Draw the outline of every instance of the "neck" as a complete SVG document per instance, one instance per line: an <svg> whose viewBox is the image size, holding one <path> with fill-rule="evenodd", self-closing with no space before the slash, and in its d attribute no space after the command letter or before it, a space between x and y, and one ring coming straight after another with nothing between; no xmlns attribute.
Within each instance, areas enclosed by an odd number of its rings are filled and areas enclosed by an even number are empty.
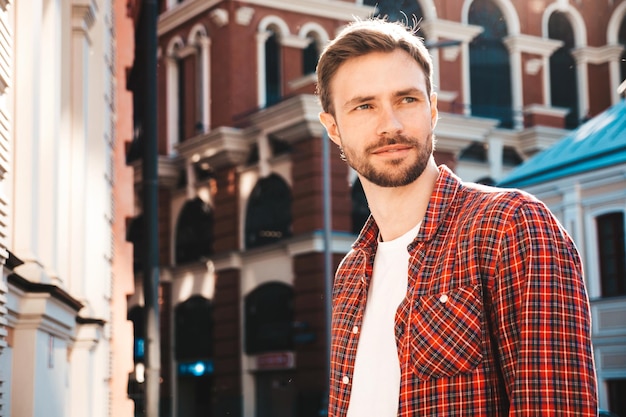
<svg viewBox="0 0 626 417"><path fill-rule="evenodd" d="M401 236L423 220L435 184L439 174L438 169L432 157L430 162L417 180L410 184L402 187L383 187L377 186L361 178L363 186L371 212L379 228L382 239L386 241L391 241Z"/></svg>

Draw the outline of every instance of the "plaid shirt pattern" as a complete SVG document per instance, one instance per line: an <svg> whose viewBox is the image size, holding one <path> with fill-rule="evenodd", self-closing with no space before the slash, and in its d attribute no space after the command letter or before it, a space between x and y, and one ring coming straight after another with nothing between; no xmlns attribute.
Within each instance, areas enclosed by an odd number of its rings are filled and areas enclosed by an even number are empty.
<svg viewBox="0 0 626 417"><path fill-rule="evenodd" d="M439 176L419 233L407 249L410 253L407 295L396 311L395 334L401 374L398 416L536 416L567 416L584 417L597 415L597 393L591 341L591 319L580 259L572 240L546 207L536 199L522 191L497 189L462 183L447 167L441 166ZM378 229L371 216L359 237L336 271L333 299L329 417L345 416L349 403L355 358L377 243Z"/></svg>

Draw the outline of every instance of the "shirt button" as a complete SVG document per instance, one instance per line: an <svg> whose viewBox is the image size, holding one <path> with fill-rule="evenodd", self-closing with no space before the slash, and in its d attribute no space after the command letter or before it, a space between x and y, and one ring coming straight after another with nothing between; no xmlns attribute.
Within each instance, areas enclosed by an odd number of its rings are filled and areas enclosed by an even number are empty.
<svg viewBox="0 0 626 417"><path fill-rule="evenodd" d="M357 334L359 330L358 326L354 326L352 330L352 332L353 334Z"/></svg>
<svg viewBox="0 0 626 417"><path fill-rule="evenodd" d="M349 378L348 376L344 376L342 379L343 384L348 384L349 382Z"/></svg>
<svg viewBox="0 0 626 417"><path fill-rule="evenodd" d="M449 299L447 295L448 294L444 294L440 296L439 301L442 303L446 303Z"/></svg>

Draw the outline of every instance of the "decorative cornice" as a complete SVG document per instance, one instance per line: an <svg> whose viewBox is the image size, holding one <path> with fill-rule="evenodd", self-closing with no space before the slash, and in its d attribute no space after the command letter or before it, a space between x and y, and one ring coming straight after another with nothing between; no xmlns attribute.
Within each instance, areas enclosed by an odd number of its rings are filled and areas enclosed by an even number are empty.
<svg viewBox="0 0 626 417"><path fill-rule="evenodd" d="M216 272L235 269L236 270L240 270L243 264L240 252L229 252L215 255L212 258L214 269Z"/></svg>
<svg viewBox="0 0 626 417"><path fill-rule="evenodd" d="M482 26L464 24L459 22L438 19L434 20L424 21L421 25L429 39L437 39L441 38L455 40L468 43L472 41L477 36L485 30Z"/></svg>
<svg viewBox="0 0 626 417"><path fill-rule="evenodd" d="M305 15L329 18L335 20L352 21L356 18L365 18L371 15L376 11L375 7L363 5L342 1L316 0L243 0L238 3L244 4L255 5L278 10L294 12Z"/></svg>
<svg viewBox="0 0 626 417"><path fill-rule="evenodd" d="M206 161L213 169L245 163L250 152L249 143L243 131L239 129L230 127L220 127L207 133L187 140L177 145L177 149L182 157L196 161Z"/></svg>
<svg viewBox="0 0 626 417"><path fill-rule="evenodd" d="M600 47L593 47L589 46L581 48L577 48L572 51L572 54L578 62L593 64L601 64L615 60L619 60L624 50L624 45L605 45Z"/></svg>
<svg viewBox="0 0 626 417"><path fill-rule="evenodd" d="M229 15L227 10L222 8L217 8L212 11L211 11L210 15L213 21L218 27L222 27L226 26L229 22Z"/></svg>
<svg viewBox="0 0 626 417"><path fill-rule="evenodd" d="M364 18L371 15L375 12L375 7L355 4L342 1L316 0L245 0L238 3L273 9L299 13L305 15L322 17L349 22L357 18ZM160 14L157 32L159 36L171 31L180 25L196 17L220 4L224 0L187 0ZM243 6L238 9L235 16L236 22L241 25L247 26L250 22L255 11L252 7Z"/></svg>
<svg viewBox="0 0 626 417"><path fill-rule="evenodd" d="M563 45L563 41L540 37L523 34L519 34L506 37L503 41L510 52L523 52L547 57Z"/></svg>
<svg viewBox="0 0 626 417"><path fill-rule="evenodd" d="M175 6L161 14L158 19L157 34L160 36L174 29L180 25L209 10L223 1L221 0L187 0Z"/></svg>
<svg viewBox="0 0 626 417"><path fill-rule="evenodd" d="M283 36L280 40L282 46L291 47L299 49L305 49L313 41L309 38L304 38L294 35L290 35L288 36Z"/></svg>
<svg viewBox="0 0 626 417"><path fill-rule="evenodd" d="M237 24L244 26L248 26L250 23L255 12L255 9L250 7L239 7L236 12L235 19Z"/></svg>
<svg viewBox="0 0 626 417"><path fill-rule="evenodd" d="M499 121L494 119L471 117L449 113L440 114L441 117L437 124L435 131L437 139L437 149L455 152L459 152L473 142L485 142L487 138L496 127Z"/></svg>
<svg viewBox="0 0 626 417"><path fill-rule="evenodd" d="M526 129L520 132L519 137L520 149L525 155L530 156L540 151L547 149L563 138L568 132L568 130L538 125Z"/></svg>
<svg viewBox="0 0 626 417"><path fill-rule="evenodd" d="M257 129L288 143L293 143L306 138L315 137L320 137L323 133L324 129L319 120L319 115L321 108L317 99L314 95L306 94L302 94L284 101L268 108L262 110L250 116L251 122Z"/></svg>
<svg viewBox="0 0 626 417"><path fill-rule="evenodd" d="M77 312L83 307L83 304L58 286L50 284L35 283L28 280L15 273L13 273L8 276L8 283L18 288L27 293L44 293L48 294L53 298Z"/></svg>
<svg viewBox="0 0 626 417"><path fill-rule="evenodd" d="M570 110L570 109L558 107L540 105L538 104L533 104L526 106L523 110L525 114L539 114L554 117L565 117Z"/></svg>
<svg viewBox="0 0 626 417"><path fill-rule="evenodd" d="M159 155L157 162L158 184L167 188L173 188L177 186L179 177L179 162L177 158ZM142 182L142 160L141 158L131 163L133 170L135 187L140 187Z"/></svg>
<svg viewBox="0 0 626 417"><path fill-rule="evenodd" d="M76 318L76 323L82 325L94 325L102 327L106 324L106 321L103 319L84 317L78 316Z"/></svg>
<svg viewBox="0 0 626 417"><path fill-rule="evenodd" d="M74 0L72 3L72 27L74 31L82 32L86 35L95 22L95 19L97 7L91 0Z"/></svg>

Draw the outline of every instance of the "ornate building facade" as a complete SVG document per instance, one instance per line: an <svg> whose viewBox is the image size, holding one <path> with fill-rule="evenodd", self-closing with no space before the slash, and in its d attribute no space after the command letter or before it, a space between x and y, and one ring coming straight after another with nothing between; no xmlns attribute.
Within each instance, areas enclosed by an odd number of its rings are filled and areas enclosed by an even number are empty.
<svg viewBox="0 0 626 417"><path fill-rule="evenodd" d="M132 292L132 246L125 241L126 217L133 216L132 170L125 165L125 140L132 136L131 97L118 77L132 62L132 44L116 45L116 33L132 35L133 28L125 13L126 3L103 0L59 0L4 1L0 2L0 261L2 268L0 287L0 417L131 416L134 404L127 397L127 377L132 368L132 327L127 320L126 296Z"/></svg>
<svg viewBox="0 0 626 417"><path fill-rule="evenodd" d="M328 285L335 267L349 248L369 212L357 177L340 159L336 149L327 154L324 131L318 120L319 106L314 94L315 64L321 49L346 22L379 13L393 19L414 19L433 55L440 116L437 131L436 161L449 165L465 180L495 184L528 158L554 144L572 129L620 101L617 89L626 76L626 3L622 0L414 0L399 2L304 0L163 0L158 3L158 140L161 349L161 407L170 416L318 416L323 410L326 389ZM142 364L144 346L141 251L144 244L141 203L137 203L135 217L126 234L135 247L135 294L129 301L129 315L135 326L134 362ZM127 82L134 95L135 135L128 147L127 162L135 168L136 201L141 194L141 150L145 141L140 118L142 63L136 60ZM141 375L130 376L137 406L141 408ZM139 1L133 3L136 31L142 30ZM608 409L612 402L602 384L602 406ZM626 378L626 367L612 378ZM143 45L136 43L138 57Z"/></svg>

